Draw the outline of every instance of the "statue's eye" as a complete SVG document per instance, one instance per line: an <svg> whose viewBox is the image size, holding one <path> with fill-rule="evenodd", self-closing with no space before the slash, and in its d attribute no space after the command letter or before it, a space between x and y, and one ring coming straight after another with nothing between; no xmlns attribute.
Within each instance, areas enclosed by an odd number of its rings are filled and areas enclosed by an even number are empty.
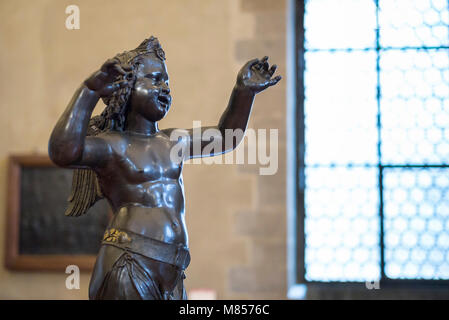
<svg viewBox="0 0 449 320"><path fill-rule="evenodd" d="M145 77L155 81L156 82L160 82L161 80L161 75L159 74L147 74Z"/></svg>

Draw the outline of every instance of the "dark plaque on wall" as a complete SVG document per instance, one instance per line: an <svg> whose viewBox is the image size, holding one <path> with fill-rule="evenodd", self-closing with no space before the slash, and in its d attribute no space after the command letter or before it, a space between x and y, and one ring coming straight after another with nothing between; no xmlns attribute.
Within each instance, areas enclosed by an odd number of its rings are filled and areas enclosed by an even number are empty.
<svg viewBox="0 0 449 320"><path fill-rule="evenodd" d="M107 225L109 217L109 207L105 200L100 201L89 210L88 214L75 218L64 215L68 204L67 200L70 195L73 171L54 166L47 156L11 156L9 160L9 171L8 204L7 211L8 217L6 247L6 264L9 269L22 270L64 270L69 265L78 265L81 269L88 270L92 268L101 243L102 237Z"/></svg>

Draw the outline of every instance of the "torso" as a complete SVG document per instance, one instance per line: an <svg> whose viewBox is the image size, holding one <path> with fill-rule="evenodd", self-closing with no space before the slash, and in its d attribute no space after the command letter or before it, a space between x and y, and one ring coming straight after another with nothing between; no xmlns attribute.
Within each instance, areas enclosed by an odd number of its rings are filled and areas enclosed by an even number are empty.
<svg viewBox="0 0 449 320"><path fill-rule="evenodd" d="M188 245L188 240L184 215L184 194L182 178L182 163L173 162L170 158L171 147L177 142L171 141L163 131L159 132L149 137L125 132L121 133L107 132L99 136L107 142L112 150L112 159L102 168L97 168L96 170L103 193L113 208L114 214L110 227L132 231L164 242Z"/></svg>

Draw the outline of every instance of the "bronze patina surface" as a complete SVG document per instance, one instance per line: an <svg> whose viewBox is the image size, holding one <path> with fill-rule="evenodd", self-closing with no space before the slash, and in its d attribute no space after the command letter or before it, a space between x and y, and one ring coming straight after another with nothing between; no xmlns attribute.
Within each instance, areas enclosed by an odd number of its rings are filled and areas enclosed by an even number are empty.
<svg viewBox="0 0 449 320"><path fill-rule="evenodd" d="M210 141L203 141L201 137L193 134L194 129L159 129L158 123L169 111L171 104L169 80L165 63L165 54L157 38L151 37L143 42L136 49L119 54L105 63L81 84L54 128L49 143L49 154L53 162L59 166L74 169L73 188L66 214L70 216L83 215L99 198L106 198L113 210L114 215L105 234L90 283L89 294L90 299L187 299L183 283L184 271L190 261L185 216L184 194L182 174L183 161L193 158L213 156L234 150L244 136L239 136L229 144L225 143L225 129L246 130L255 95L278 82L281 76L272 78L277 66L269 67L268 58L254 59L246 63L239 72L228 105L216 126L201 129L215 129ZM212 140L223 145L220 152L204 152L203 148ZM107 104L101 115L92 118L92 113L100 98ZM173 158L172 151L174 147L189 151L182 154L181 160ZM173 135L184 138L172 139Z"/></svg>

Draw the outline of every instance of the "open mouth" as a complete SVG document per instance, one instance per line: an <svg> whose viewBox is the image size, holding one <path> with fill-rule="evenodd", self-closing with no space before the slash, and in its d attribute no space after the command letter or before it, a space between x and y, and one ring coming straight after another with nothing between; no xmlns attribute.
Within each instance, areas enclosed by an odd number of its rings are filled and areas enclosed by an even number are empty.
<svg viewBox="0 0 449 320"><path fill-rule="evenodd" d="M169 95L159 95L158 97L158 101L161 102L159 103L166 107L170 104L171 98Z"/></svg>

